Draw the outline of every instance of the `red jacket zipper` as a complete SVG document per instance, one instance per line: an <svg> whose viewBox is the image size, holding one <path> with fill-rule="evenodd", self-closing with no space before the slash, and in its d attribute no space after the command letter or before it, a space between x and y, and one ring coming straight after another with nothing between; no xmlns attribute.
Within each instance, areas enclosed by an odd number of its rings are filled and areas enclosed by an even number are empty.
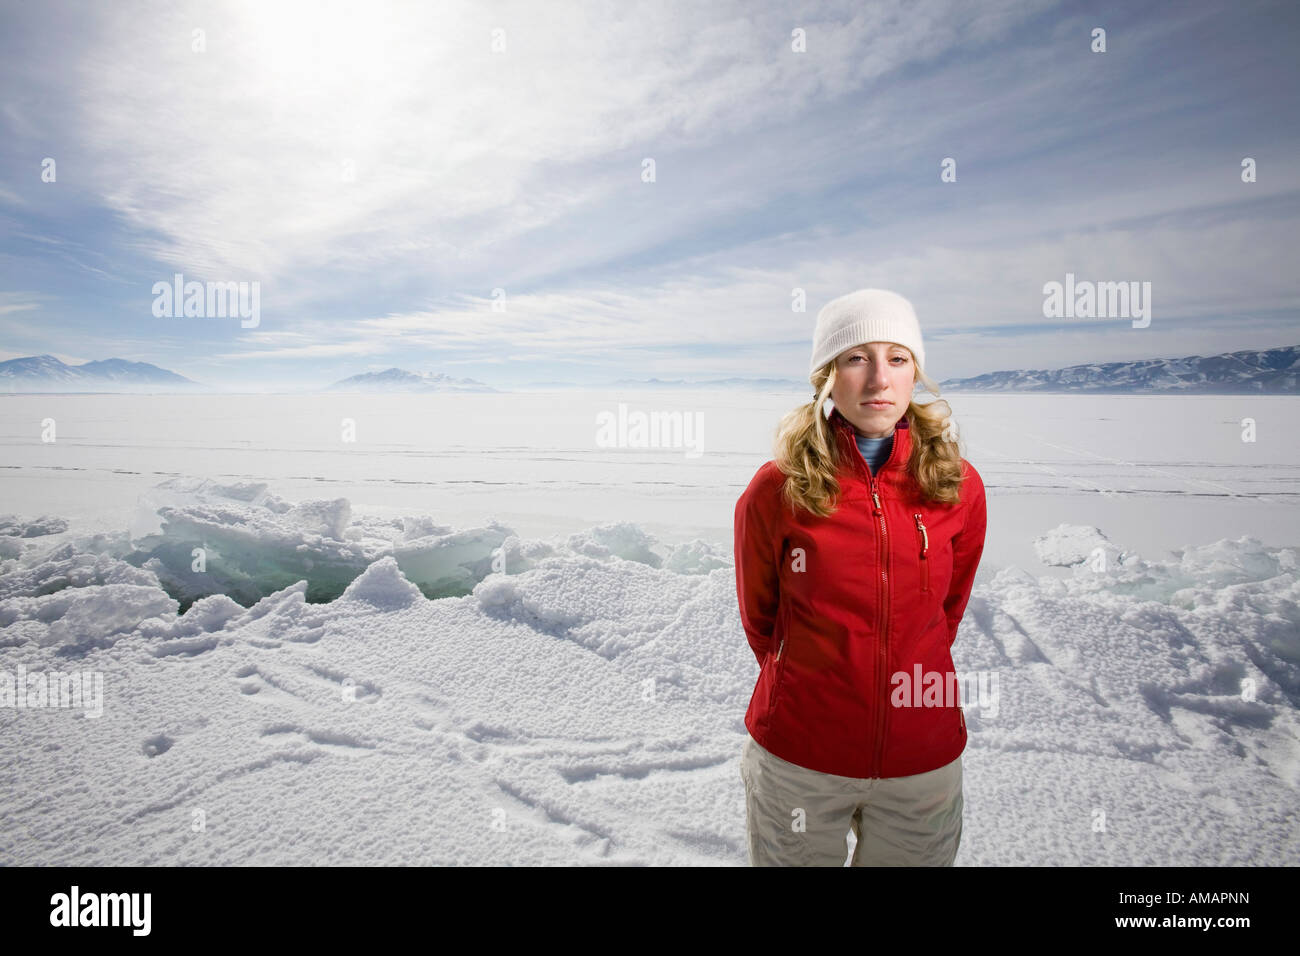
<svg viewBox="0 0 1300 956"><path fill-rule="evenodd" d="M928 592L929 588L928 559L928 534L922 520L922 515L916 512L914 516L918 529L922 537L922 549L920 557L921 581L921 588L922 592Z"/></svg>
<svg viewBox="0 0 1300 956"><path fill-rule="evenodd" d="M888 559L887 524L884 511L879 498L876 479L861 454L853 454L861 470L866 474L875 508L874 514L880 518L881 611L878 642L877 691L875 698L876 711L873 722L876 732L875 748L872 763L868 771L869 777L878 778L880 774L887 713L888 681L885 672L887 666L888 610ZM890 456L880 468L886 468L896 456L898 446L896 441L891 448ZM849 436L855 453L857 443Z"/></svg>
<svg viewBox="0 0 1300 956"><path fill-rule="evenodd" d="M876 513L880 520L882 549L881 574L882 590L881 611L881 622L879 630L878 679L878 690L876 701L879 712L875 753L870 773L871 777L878 777L880 773L887 712L885 704L887 693L887 684L885 672L887 665L888 585L887 575L888 553L886 519L876 490L875 477L871 476L872 497L875 503Z"/></svg>

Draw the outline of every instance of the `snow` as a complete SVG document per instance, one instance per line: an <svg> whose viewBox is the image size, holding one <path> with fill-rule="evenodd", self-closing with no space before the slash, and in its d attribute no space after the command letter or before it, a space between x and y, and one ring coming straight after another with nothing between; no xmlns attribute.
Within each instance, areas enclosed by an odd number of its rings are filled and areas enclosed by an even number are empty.
<svg viewBox="0 0 1300 956"><path fill-rule="evenodd" d="M392 556L386 556L371 565L347 587L338 600L342 602L358 602L380 610L395 611L410 607L424 598L420 590L403 575L397 562Z"/></svg>
<svg viewBox="0 0 1300 956"><path fill-rule="evenodd" d="M281 482L221 473L153 475L119 531L65 509L57 518L7 494L0 543L0 864L277 864L745 865L744 800L738 769L744 715L758 669L739 624L729 538L685 531L672 543L625 516L539 537L505 521L460 518L454 509L377 509L338 495L285 497ZM1271 524L1283 543L1244 533L1209 538L1187 525L1182 546L1161 553L1141 522L1042 524L1012 553L1002 542L1020 494L988 431L966 429L990 494L990 546L953 651L960 675L991 677L996 699L966 699L965 823L957 865L1294 865L1300 861L1300 581L1291 502ZM20 667L28 674L101 674L103 711L53 706L16 707L6 693ZM1062 461L1058 450L1044 467L1095 483L1097 474ZM742 485L765 458L761 446L736 470ZM206 571L192 571L194 541L207 550ZM1251 477L1246 470L1214 479L1239 488ZM1281 497L1289 479L1273 473L1268 491ZM1007 553L1035 554L1037 563L1004 560Z"/></svg>

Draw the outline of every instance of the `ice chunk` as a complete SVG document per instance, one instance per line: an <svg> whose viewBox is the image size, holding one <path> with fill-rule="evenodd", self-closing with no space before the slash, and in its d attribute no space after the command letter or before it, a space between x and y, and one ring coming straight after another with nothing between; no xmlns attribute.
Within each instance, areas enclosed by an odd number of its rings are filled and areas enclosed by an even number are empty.
<svg viewBox="0 0 1300 956"><path fill-rule="evenodd" d="M375 562L350 584L338 600L346 602L363 602L381 610L395 610L426 600L420 590L405 577L393 556L387 556Z"/></svg>
<svg viewBox="0 0 1300 956"><path fill-rule="evenodd" d="M663 561L651 548L654 538L633 522L618 522L597 526L587 531L569 535L566 544L567 548L575 553L597 558L616 557L645 564L651 567L660 567Z"/></svg>
<svg viewBox="0 0 1300 956"><path fill-rule="evenodd" d="M1073 567L1092 561L1099 563L1104 556L1105 567L1117 564L1126 553L1114 545L1100 530L1094 527L1062 524L1035 539L1033 545L1036 553L1042 563L1050 566Z"/></svg>

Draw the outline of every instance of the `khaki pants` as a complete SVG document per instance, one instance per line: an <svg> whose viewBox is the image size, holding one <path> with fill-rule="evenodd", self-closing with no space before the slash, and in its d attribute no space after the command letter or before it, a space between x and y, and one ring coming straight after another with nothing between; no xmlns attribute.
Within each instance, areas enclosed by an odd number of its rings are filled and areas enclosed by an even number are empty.
<svg viewBox="0 0 1300 956"><path fill-rule="evenodd" d="M847 833L851 827L857 841L852 866L951 866L960 842L963 806L961 756L941 768L915 775L890 778L856 778L816 772L776 757L747 735L743 748L740 770L746 793L748 851L751 866L844 866L848 853Z"/></svg>

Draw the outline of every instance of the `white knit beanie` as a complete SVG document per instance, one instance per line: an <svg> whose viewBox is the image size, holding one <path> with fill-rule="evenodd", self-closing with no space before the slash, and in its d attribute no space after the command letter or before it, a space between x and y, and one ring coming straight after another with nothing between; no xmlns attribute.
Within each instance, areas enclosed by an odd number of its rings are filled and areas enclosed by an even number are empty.
<svg viewBox="0 0 1300 956"><path fill-rule="evenodd" d="M880 341L901 344L911 351L918 368L924 369L924 351L919 323L911 303L901 295L886 290L869 288L856 291L837 298L826 304L818 313L814 335L809 377L811 381L817 370L847 349L870 342Z"/></svg>

